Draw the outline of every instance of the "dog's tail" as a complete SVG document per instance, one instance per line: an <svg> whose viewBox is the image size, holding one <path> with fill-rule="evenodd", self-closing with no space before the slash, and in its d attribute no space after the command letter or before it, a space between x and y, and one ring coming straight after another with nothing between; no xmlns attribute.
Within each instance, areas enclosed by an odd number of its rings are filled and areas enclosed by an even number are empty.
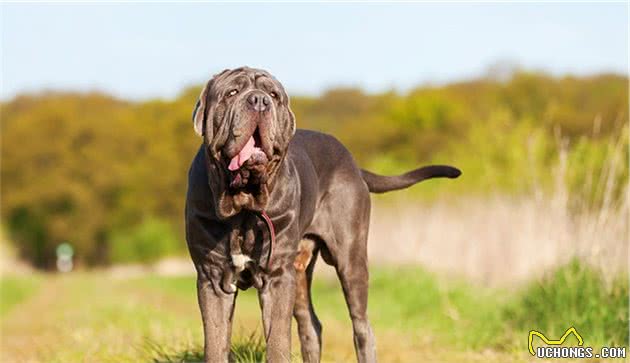
<svg viewBox="0 0 630 363"><path fill-rule="evenodd" d="M461 171L454 167L443 165L431 165L416 169L400 175L394 176L382 176L363 169L361 169L362 178L366 183L370 192L375 193L384 193L390 191L402 189L406 188L426 179L442 177L455 178L461 175Z"/></svg>

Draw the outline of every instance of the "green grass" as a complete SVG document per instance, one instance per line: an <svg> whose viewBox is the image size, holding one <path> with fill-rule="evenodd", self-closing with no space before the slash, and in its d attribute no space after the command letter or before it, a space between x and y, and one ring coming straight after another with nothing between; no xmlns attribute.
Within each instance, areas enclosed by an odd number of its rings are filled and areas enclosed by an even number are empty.
<svg viewBox="0 0 630 363"><path fill-rule="evenodd" d="M203 348L199 343L191 346L175 348L162 346L153 342L147 342L146 349L150 361L154 363L170 363L193 362L203 362ZM265 359L265 348L264 339L256 332L252 332L249 336L241 337L236 337L233 340L230 355L230 361L241 363L250 363L263 362Z"/></svg>
<svg viewBox="0 0 630 363"><path fill-rule="evenodd" d="M586 345L599 347L607 345L620 346L627 346L629 337L628 333L629 299L628 280L622 275L607 282L600 273L574 259L568 264L545 276L541 281L533 283L519 295L512 304L504 309L504 318L514 331L528 331L533 329L541 331L550 337L559 337L572 325L583 336Z"/></svg>
<svg viewBox="0 0 630 363"><path fill-rule="evenodd" d="M371 304L370 310L375 326L391 327L395 321L398 330L415 331L419 330L435 335L443 341L463 349L478 349L487 346L491 341L493 334L487 334L501 329L501 322L497 307L503 304L504 297L494 291L456 281L443 282L432 275L418 268L400 268L389 270L377 271L372 274L371 287L371 300L379 303Z"/></svg>
<svg viewBox="0 0 630 363"><path fill-rule="evenodd" d="M20 303L28 299L29 296L36 292L40 284L40 279L36 276L18 277L9 276L5 277L2 277L0 281L0 317L4 316L13 308Z"/></svg>
<svg viewBox="0 0 630 363"><path fill-rule="evenodd" d="M533 283L515 292L483 288L460 281L441 279L417 267L371 268L369 315L376 335L379 359L386 362L409 361L421 356L428 362L525 362L528 356L523 344L530 329L536 328L552 335L574 324L588 344L605 343L624 344L628 332L620 328L628 326L627 285L618 282L608 287L597 273L573 262L540 282ZM91 362L196 362L202 359L202 338L200 318L196 302L194 277L162 277L150 276L116 280L102 273L75 273L63 276L19 277L3 278L3 306L14 305L0 317L2 331L11 331L2 335L3 354L11 361L69 362L85 360L87 351ZM314 281L313 296L316 310L323 324L323 361L354 361L351 324L337 279L319 278ZM234 324L232 360L236 362L255 362L264 359L264 341L261 336L260 312L255 291L239 292ZM295 361L300 361L298 340L294 332L292 353Z"/></svg>
<svg viewBox="0 0 630 363"><path fill-rule="evenodd" d="M456 341L460 348L480 348L492 342L493 334L484 335L484 331L495 331L502 328L500 311L496 308L507 301L505 293L469 285L462 281L443 282L431 274L418 267L392 267L371 270L370 278L369 316L375 328L393 329L410 332L422 330L438 335L446 341ZM348 314L339 282L335 279L315 279L313 286L314 303L318 314L332 317L336 320L349 320ZM148 277L130 283L179 294L195 294L195 279L181 277L168 279ZM244 292L239 292L238 301L238 309L256 310L258 303L254 289Z"/></svg>

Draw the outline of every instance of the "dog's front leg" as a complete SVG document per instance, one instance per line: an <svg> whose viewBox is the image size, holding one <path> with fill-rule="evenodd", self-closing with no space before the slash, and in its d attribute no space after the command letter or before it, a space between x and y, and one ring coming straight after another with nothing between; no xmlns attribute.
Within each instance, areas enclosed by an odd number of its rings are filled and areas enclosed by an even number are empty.
<svg viewBox="0 0 630 363"><path fill-rule="evenodd" d="M211 281L204 277L198 277L197 282L198 301L200 308L203 322L204 338L204 354L206 363L223 362L228 362L230 350L232 320L233 316L236 293L229 294L224 292L220 289L218 281Z"/></svg>
<svg viewBox="0 0 630 363"><path fill-rule="evenodd" d="M291 322L293 309L295 298L295 275L294 268L292 263L288 263L285 267L280 267L271 273L269 278L262 291L259 291L259 298L262 311L263 326L264 330L267 350L266 355L267 362L291 362Z"/></svg>

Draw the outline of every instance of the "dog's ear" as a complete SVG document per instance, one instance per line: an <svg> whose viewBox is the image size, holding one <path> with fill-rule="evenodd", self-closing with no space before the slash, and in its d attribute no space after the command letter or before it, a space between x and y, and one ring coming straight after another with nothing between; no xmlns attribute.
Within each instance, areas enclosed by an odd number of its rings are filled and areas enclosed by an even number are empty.
<svg viewBox="0 0 630 363"><path fill-rule="evenodd" d="M287 102L282 111L279 118L281 123L281 129L284 130L280 136L281 140L280 142L283 148L288 147L290 141L293 137L296 131L296 120L293 112L292 112L287 96Z"/></svg>
<svg viewBox="0 0 630 363"><path fill-rule="evenodd" d="M207 140L211 140L213 136L213 128L206 126L212 96L210 93L214 82L221 76L229 71L229 69L227 69L212 77L206 84L202 90L198 100L193 111L192 118L193 126L196 133Z"/></svg>
<svg viewBox="0 0 630 363"><path fill-rule="evenodd" d="M202 90L198 100L193 111L192 117L193 125L195 131L199 136L204 137L205 129L206 114L206 110L208 102L208 92L211 87L212 81L213 80L209 80L206 84Z"/></svg>

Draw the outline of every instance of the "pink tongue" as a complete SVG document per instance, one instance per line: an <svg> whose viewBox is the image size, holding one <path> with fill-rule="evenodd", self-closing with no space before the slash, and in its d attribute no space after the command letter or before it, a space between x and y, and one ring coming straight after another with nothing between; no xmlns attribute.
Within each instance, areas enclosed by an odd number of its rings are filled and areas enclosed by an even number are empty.
<svg viewBox="0 0 630 363"><path fill-rule="evenodd" d="M241 151L231 159L228 168L231 171L237 170L251 157L255 150L255 142L253 136L251 136Z"/></svg>

